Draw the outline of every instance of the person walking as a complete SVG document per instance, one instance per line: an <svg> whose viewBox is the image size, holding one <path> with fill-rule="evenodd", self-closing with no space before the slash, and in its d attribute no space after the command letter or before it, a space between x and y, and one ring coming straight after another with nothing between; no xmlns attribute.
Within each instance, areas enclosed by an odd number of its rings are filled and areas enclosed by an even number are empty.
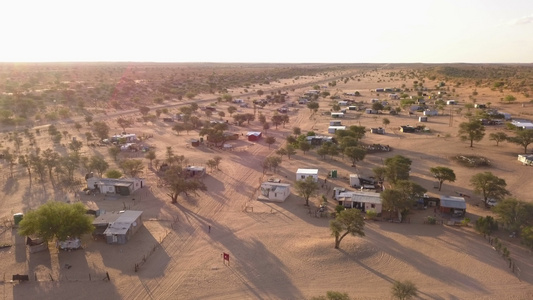
<svg viewBox="0 0 533 300"><path fill-rule="evenodd" d="M211 230L211 226L209 225L208 225L208 232L209 234Z"/></svg>

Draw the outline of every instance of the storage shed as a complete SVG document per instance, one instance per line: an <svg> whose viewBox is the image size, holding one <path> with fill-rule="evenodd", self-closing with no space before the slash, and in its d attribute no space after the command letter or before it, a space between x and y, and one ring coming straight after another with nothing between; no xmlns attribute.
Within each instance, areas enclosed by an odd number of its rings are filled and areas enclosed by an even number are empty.
<svg viewBox="0 0 533 300"><path fill-rule="evenodd" d="M439 210L444 213L450 213L457 216L463 216L466 212L466 202L464 198L462 197L442 195L440 197L440 206Z"/></svg>
<svg viewBox="0 0 533 300"><path fill-rule="evenodd" d="M248 139L248 141L257 141L261 138L262 134L262 132L248 132L246 135Z"/></svg>
<svg viewBox="0 0 533 300"><path fill-rule="evenodd" d="M298 169L296 173L296 180L304 180L308 177L312 177L316 183L317 181L318 183L318 169Z"/></svg>

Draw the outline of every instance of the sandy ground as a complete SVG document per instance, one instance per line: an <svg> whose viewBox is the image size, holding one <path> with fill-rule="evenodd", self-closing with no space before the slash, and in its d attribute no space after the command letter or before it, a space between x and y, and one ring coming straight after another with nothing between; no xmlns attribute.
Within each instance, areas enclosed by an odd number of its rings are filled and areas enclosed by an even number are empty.
<svg viewBox="0 0 533 300"><path fill-rule="evenodd" d="M82 196L81 201L94 203L107 211L127 209L144 210L144 227L125 246L109 245L85 237L83 250L59 253L53 246L49 252L30 254L24 246L24 239L8 228L2 230L0 242L12 243L13 247L0 250L0 262L4 269L3 299L66 299L72 297L78 299L303 299L325 294L329 290L346 292L355 299L390 299L390 288L394 280L413 280L419 289L421 299L533 299L533 267L531 254L505 232L499 233L517 267L514 273L488 242L471 228L423 224L424 217L434 214L433 210L413 210L408 223L366 222L365 237L346 237L337 251L328 229L329 219L313 217L301 198L293 194L283 204L255 201L259 183L274 175L292 184L297 168L318 168L322 181L331 169L338 170L339 178L329 180L318 193L330 195L333 186L348 187L348 175L355 172L367 175L387 157L400 154L413 159L411 179L427 188L430 196L468 194L467 217L473 220L491 213L480 205L480 198L472 193L468 183L471 176L482 171L490 171L506 180L513 195L522 200L531 201L527 187L533 183L531 168L523 166L515 159L523 148L505 142L496 147L494 142L488 140L488 134L504 127L487 127L487 138L471 147L456 137L458 124L467 119L456 113L450 123L450 115L430 117L427 123L431 133L408 134L397 131L398 125L417 125L419 118L402 112L399 116L369 115L349 111L342 125L382 126L382 118L387 117L391 122L385 135L367 134L362 142L389 145L394 151L369 155L354 169L349 162L339 157L321 160L312 152L284 158L278 173L262 175L261 162L281 146L294 126L326 135L330 118L319 113L329 109L330 99L320 99L320 112L313 116L303 104L290 110L290 124L269 130L268 135L276 137L277 143L270 148L262 141L254 143L241 139L233 143L234 151L226 151L190 146L188 140L197 136L197 132L174 134L166 123L137 123L127 131L154 136L148 142L156 146L158 157L163 157L167 146L171 146L176 154L185 154L190 164L201 165L216 154L223 158L219 170L210 171L204 179L209 191L196 196L180 196L178 205L171 205L163 187L158 187L154 171L147 166L144 175L149 185L129 197ZM25 174L9 179L4 166L0 213L5 217L35 206L49 198L61 199L74 198L71 193L56 192L50 187L35 183L30 190ZM397 79L379 82L382 71L345 84L341 83L329 91L338 92L359 90L370 108L370 98L387 98L370 93L371 88L402 85ZM499 104L500 94L478 88L480 103L489 102L505 111L525 118L533 112L533 106ZM455 155L472 153L488 157L493 164L491 168L473 169L462 167L449 158ZM441 192L434 190L429 168L437 165L452 167L458 179L453 183L445 182ZM242 127L232 126L231 131L238 133L262 129L258 121ZM10 283L11 274L30 274L30 282ZM84 148L86 156L97 152L107 155L107 148ZM294 83L289 80L271 84L268 88L283 88ZM290 92L291 102L310 86ZM464 86L455 93L468 96L472 89ZM276 107L268 106L261 110L269 118ZM230 254L229 264L223 262L222 253ZM311 199L312 209L318 205L318 196ZM226 103L216 107L225 112ZM103 280L107 271L112 281ZM437 214L438 219L446 221L447 217ZM321 78L301 78L310 82ZM208 99L210 95L200 95L198 99ZM253 109L240 108L243 113ZM72 130L73 136L83 136ZM330 200L330 211L335 204ZM135 273L135 264L141 265Z"/></svg>

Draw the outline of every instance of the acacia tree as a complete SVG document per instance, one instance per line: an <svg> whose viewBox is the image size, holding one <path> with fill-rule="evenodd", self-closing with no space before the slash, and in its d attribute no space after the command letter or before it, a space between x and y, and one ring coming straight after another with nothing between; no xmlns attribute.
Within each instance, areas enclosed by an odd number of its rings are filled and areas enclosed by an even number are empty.
<svg viewBox="0 0 533 300"><path fill-rule="evenodd" d="M150 150L146 153L145 158L148 159L150 162L150 167L152 164L154 159L156 159L156 152L154 150Z"/></svg>
<svg viewBox="0 0 533 300"><path fill-rule="evenodd" d="M106 139L109 135L110 128L109 127L106 122L94 122L93 125L93 130L98 138L99 136L100 140Z"/></svg>
<svg viewBox="0 0 533 300"><path fill-rule="evenodd" d="M352 167L356 167L356 163L363 160L365 158L366 154L366 150L360 147L354 146L356 147L346 147L343 152L344 155L350 159L352 163Z"/></svg>
<svg viewBox="0 0 533 300"><path fill-rule="evenodd" d="M62 202L50 201L34 210L27 212L19 224L19 234L25 236L36 235L46 241L50 241L55 238L60 241L74 237L79 238L81 235L92 232L94 229L91 218L86 213L86 209L82 203L67 204Z"/></svg>
<svg viewBox="0 0 533 300"><path fill-rule="evenodd" d="M512 231L520 231L522 227L533 221L533 204L520 201L515 198L507 198L500 202L494 207L492 209L493 212L498 215L499 220L505 225Z"/></svg>
<svg viewBox="0 0 533 300"><path fill-rule="evenodd" d="M408 300L418 296L418 289L414 283L408 280L404 280L406 281L395 281L391 289L391 293L393 297L398 299L401 300Z"/></svg>
<svg viewBox="0 0 533 300"><path fill-rule="evenodd" d="M438 180L439 184L439 189L437 190L441 191L441 188L444 181L455 182L456 178L456 176L453 170L449 168L440 166L436 166L438 167L434 167L430 168L430 173Z"/></svg>
<svg viewBox="0 0 533 300"><path fill-rule="evenodd" d="M122 118L118 118L116 122L123 130L123 132L125 132L127 127L130 127L132 124L133 123L129 120Z"/></svg>
<svg viewBox="0 0 533 300"><path fill-rule="evenodd" d="M292 145L288 144L285 147L286 153L288 157L289 160L292 158L290 157L296 154L296 150L295 149Z"/></svg>
<svg viewBox="0 0 533 300"><path fill-rule="evenodd" d="M276 141L275 137L272 136L268 136L265 140L265 141L269 146L269 150L271 146L271 145L275 143Z"/></svg>
<svg viewBox="0 0 533 300"><path fill-rule="evenodd" d="M317 192L319 188L317 181L316 183L313 177L306 177L305 180L297 180L295 184L295 188L297 192L298 195L304 198L305 202L305 206L309 206L309 198Z"/></svg>
<svg viewBox="0 0 533 300"><path fill-rule="evenodd" d="M503 141L506 141L508 138L507 134L503 132L495 132L489 134L489 140L491 140L495 141L497 146L499 146L499 143Z"/></svg>
<svg viewBox="0 0 533 300"><path fill-rule="evenodd" d="M89 167L90 170L96 170L98 173L101 178L103 174L109 167L109 165L102 156L99 156L95 155L90 158Z"/></svg>
<svg viewBox="0 0 533 300"><path fill-rule="evenodd" d="M182 193L188 194L190 192L197 194L198 191L207 191L207 188L205 184L197 179L190 177L180 165L174 165L169 168L165 172L162 178L168 190L167 194L171 199L171 203L176 204L178 196Z"/></svg>
<svg viewBox="0 0 533 300"><path fill-rule="evenodd" d="M486 205L488 198L500 199L505 196L511 194L506 189L506 184L505 180L500 178L496 176L490 172L483 172L475 175L470 179L470 183L474 188L474 193L482 196Z"/></svg>
<svg viewBox="0 0 533 300"><path fill-rule="evenodd" d="M117 161L117 158L121 151L121 149L117 146L111 146L108 150L108 154L112 157L115 162Z"/></svg>
<svg viewBox="0 0 533 300"><path fill-rule="evenodd" d="M410 159L400 155L396 155L396 156L385 159L385 178L390 181L394 184L399 180L408 180L409 176L410 169L412 162Z"/></svg>
<svg viewBox="0 0 533 300"><path fill-rule="evenodd" d="M126 159L120 162L120 167L123 169L124 173L128 175L133 178L137 177L138 175L142 173L144 168L143 161L139 159Z"/></svg>
<svg viewBox="0 0 533 300"><path fill-rule="evenodd" d="M41 153L41 155L43 159L43 163L48 169L49 176L52 183L53 186L54 184L52 173L52 170L56 167L58 166L60 157L59 153L56 152L49 148L47 149Z"/></svg>
<svg viewBox="0 0 533 300"><path fill-rule="evenodd" d="M342 211L337 215L335 219L330 221L330 230L332 234L335 238L335 249L338 249L342 240L346 235L350 234L354 236L358 235L361 236L365 236L364 231L364 219L361 213L358 209L347 209Z"/></svg>
<svg viewBox="0 0 533 300"><path fill-rule="evenodd" d="M508 141L519 145L523 147L524 147L524 153L527 153L527 149L530 144L533 143L533 130L516 130L516 136L508 138Z"/></svg>
<svg viewBox="0 0 533 300"><path fill-rule="evenodd" d="M281 148L279 149L275 152L275 153L281 157L281 158L285 155L287 155L287 150L285 148Z"/></svg>
<svg viewBox="0 0 533 300"><path fill-rule="evenodd" d="M462 141L470 141L470 147L473 147L473 142L475 141L477 142L482 140L485 134L485 128L480 120L472 120L468 122L464 122L459 125L459 136Z"/></svg>

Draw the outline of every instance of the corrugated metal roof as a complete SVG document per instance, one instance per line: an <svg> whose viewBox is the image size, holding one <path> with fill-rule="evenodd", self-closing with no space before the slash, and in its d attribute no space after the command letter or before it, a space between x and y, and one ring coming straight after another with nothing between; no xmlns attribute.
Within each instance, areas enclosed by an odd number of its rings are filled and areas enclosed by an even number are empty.
<svg viewBox="0 0 533 300"><path fill-rule="evenodd" d="M318 175L318 169L298 169L297 172L297 174L301 174L314 175Z"/></svg>
<svg viewBox="0 0 533 300"><path fill-rule="evenodd" d="M465 198L461 197L442 195L440 198L440 206L443 207L459 209L466 209L466 203Z"/></svg>

